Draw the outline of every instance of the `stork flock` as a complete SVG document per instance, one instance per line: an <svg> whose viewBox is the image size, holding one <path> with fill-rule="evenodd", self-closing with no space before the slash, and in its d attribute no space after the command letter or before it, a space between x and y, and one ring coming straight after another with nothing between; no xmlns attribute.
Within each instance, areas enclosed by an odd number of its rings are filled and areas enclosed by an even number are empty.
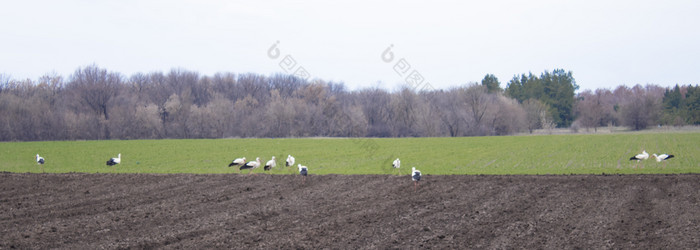
<svg viewBox="0 0 700 250"><path fill-rule="evenodd" d="M636 161L634 166L632 168L636 168L640 161L642 161L646 160L650 158L650 156L644 149L643 152L634 156L633 156L628 160L634 160ZM666 160L670 159L674 157L674 155L670 154L664 154L656 155L658 154L653 154L652 153L651 158L655 158L657 162L664 162L664 169L666 166ZM643 164L642 167L643 169Z"/></svg>
<svg viewBox="0 0 700 250"><path fill-rule="evenodd" d="M240 158L236 158L227 166L230 167L239 166L239 172L243 170L249 170L248 174L250 175L254 169L260 167L261 163L260 157L256 157L256 161L246 161L245 157ZM306 182L306 177L308 174L308 167L300 164L297 165L299 173L302 177L302 182ZM267 161L264 167L264 171L268 171L277 166L276 157L272 155L271 160ZM293 156L289 155L288 156L285 163L286 168L294 165L296 160Z"/></svg>
<svg viewBox="0 0 700 250"><path fill-rule="evenodd" d="M664 169L666 166L666 161L675 157L671 154L654 154L650 155L644 149L643 152L630 157L630 160L636 161L633 168L637 168L638 163L651 158L655 158L657 162L664 162ZM235 159L227 166L230 167L239 166L239 172L247 169L249 170L248 174L250 175L253 170L261 166L261 158L257 156L255 161L246 161L245 157ZM421 172L414 167L412 167L411 176L414 186L414 191L416 191L422 176ZM305 182L308 174L308 167L298 164L297 166L299 175L303 177L302 182ZM272 156L270 160L264 165L264 171L268 171L277 166L276 157ZM121 153L119 153L117 157L109 159L106 163L107 166L113 166L121 163ZM34 160L41 166L42 172L44 172L43 166L46 160L37 153ZM285 164L286 167L294 166L296 160L292 155L288 155ZM398 158L391 163L394 170L400 172L401 160Z"/></svg>

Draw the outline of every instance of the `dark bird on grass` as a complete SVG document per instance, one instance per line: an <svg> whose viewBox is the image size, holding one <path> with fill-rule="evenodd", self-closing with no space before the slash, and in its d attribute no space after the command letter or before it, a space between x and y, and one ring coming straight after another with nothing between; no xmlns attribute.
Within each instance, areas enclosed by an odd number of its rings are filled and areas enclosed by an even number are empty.
<svg viewBox="0 0 700 250"><path fill-rule="evenodd" d="M237 166L241 166L245 164L246 162L246 158L244 157L242 158L238 158L233 160L228 166L228 167Z"/></svg>
<svg viewBox="0 0 700 250"><path fill-rule="evenodd" d="M414 193L417 189L418 183L421 179L422 174L421 173L421 172L414 167L412 169L412 174L411 174L413 182L414 182Z"/></svg>
<svg viewBox="0 0 700 250"><path fill-rule="evenodd" d="M635 167L636 169L636 166L639 162L643 160L647 160L649 158L649 154L644 150L643 151L641 154L638 154L630 158L629 160L636 160Z"/></svg>
<svg viewBox="0 0 700 250"><path fill-rule="evenodd" d="M393 161L392 166L395 170L399 170L399 175L400 173L400 161L398 157L397 159Z"/></svg>
<svg viewBox="0 0 700 250"><path fill-rule="evenodd" d="M258 157L257 156L256 161L250 161L246 163L239 168L239 170L249 169L249 174L251 174L253 170L257 168L261 165L260 158Z"/></svg>
<svg viewBox="0 0 700 250"><path fill-rule="evenodd" d="M43 157L41 157L38 153L35 157L35 159L37 163L37 164L42 165L46 162L45 161Z"/></svg>
<svg viewBox="0 0 700 250"><path fill-rule="evenodd" d="M264 170L267 171L274 167L276 167L276 157L274 156L272 156L272 159L268 161L267 162L264 167Z"/></svg>
<svg viewBox="0 0 700 250"><path fill-rule="evenodd" d="M656 159L657 162L664 162L664 169L666 166L666 160L667 160L674 157L674 155L664 154L659 155L655 154L653 154L652 157Z"/></svg>
<svg viewBox="0 0 700 250"><path fill-rule="evenodd" d="M114 158L109 158L111 159L106 162L106 165L111 166L113 166L117 164L120 164L121 160L121 155L119 152L118 157Z"/></svg>
<svg viewBox="0 0 700 250"><path fill-rule="evenodd" d="M289 155L288 156L286 160L286 165L287 167L292 166L295 162L295 158L293 156Z"/></svg>
<svg viewBox="0 0 700 250"><path fill-rule="evenodd" d="M298 164L299 173L302 177L302 183L304 183L308 174L308 170L307 166L304 166L300 164Z"/></svg>

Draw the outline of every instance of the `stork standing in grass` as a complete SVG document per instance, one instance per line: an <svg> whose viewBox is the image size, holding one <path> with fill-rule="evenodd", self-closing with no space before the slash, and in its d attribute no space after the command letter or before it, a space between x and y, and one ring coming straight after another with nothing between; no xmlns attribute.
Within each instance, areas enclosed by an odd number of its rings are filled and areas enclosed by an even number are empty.
<svg viewBox="0 0 700 250"><path fill-rule="evenodd" d="M394 169L395 170L399 172L399 176L400 174L400 161L398 157L397 159L393 161L392 166Z"/></svg>
<svg viewBox="0 0 700 250"><path fill-rule="evenodd" d="M286 165L287 167L292 166L295 162L295 158L293 156L289 155L288 156L286 160Z"/></svg>
<svg viewBox="0 0 700 250"><path fill-rule="evenodd" d="M657 162L664 162L664 169L666 166L666 160L667 160L674 157L674 155L664 154L659 155L655 154L653 154L652 157L656 159Z"/></svg>
<svg viewBox="0 0 700 250"><path fill-rule="evenodd" d="M112 167L114 171L114 165L119 164L120 164L121 160L121 155L119 152L118 157L114 158L109 158L111 159L106 162L107 167L108 166L112 166Z"/></svg>
<svg viewBox="0 0 700 250"><path fill-rule="evenodd" d="M228 167L237 166L241 166L245 164L246 162L246 158L244 157L240 158L238 158L233 160L228 166Z"/></svg>
<svg viewBox="0 0 700 250"><path fill-rule="evenodd" d="M630 158L630 160L636 160L635 167L634 165L635 169L637 165L640 161L644 160L647 160L649 158L649 154L644 150L643 151L641 154L638 154ZM643 165L642 166L643 168Z"/></svg>
<svg viewBox="0 0 700 250"><path fill-rule="evenodd" d="M289 155L288 156L286 160L286 165L284 166L288 167L293 166L295 162L295 158L293 156ZM291 172L291 169L290 170Z"/></svg>
<svg viewBox="0 0 700 250"><path fill-rule="evenodd" d="M267 171L271 169L272 168L276 167L276 157L274 156L272 156L271 160L267 161L267 162L264 167L264 170Z"/></svg>
<svg viewBox="0 0 700 250"><path fill-rule="evenodd" d="M42 173L44 172L43 165L45 162L44 158L42 157L38 154L35 157L36 162L40 165L42 172Z"/></svg>
<svg viewBox="0 0 700 250"><path fill-rule="evenodd" d="M249 174L251 174L254 169L258 168L261 164L260 158L258 157L257 156L256 161L249 161L239 168L239 170L249 169Z"/></svg>
<svg viewBox="0 0 700 250"><path fill-rule="evenodd" d="M298 164L298 166L299 172L302 177L302 183L305 183L306 178L308 174L308 170L307 166L303 166L300 164Z"/></svg>
<svg viewBox="0 0 700 250"><path fill-rule="evenodd" d="M413 182L414 182L414 193L417 189L418 183L421 179L421 172L414 167L412 169L412 174L411 174Z"/></svg>

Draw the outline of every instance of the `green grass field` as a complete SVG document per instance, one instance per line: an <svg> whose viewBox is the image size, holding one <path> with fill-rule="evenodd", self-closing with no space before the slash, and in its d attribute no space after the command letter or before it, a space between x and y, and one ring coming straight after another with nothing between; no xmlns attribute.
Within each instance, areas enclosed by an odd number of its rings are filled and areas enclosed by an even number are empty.
<svg viewBox="0 0 700 250"><path fill-rule="evenodd" d="M226 167L232 159L245 156L250 161L260 156L263 164L273 155L277 157L278 167L269 172L276 174L296 174L296 168L284 168L284 162L288 154L295 156L298 163L308 166L310 174L397 174L391 167L391 162L398 157L402 160L401 174L408 174L412 166L429 175L475 174L590 174L613 173L627 174L676 173L700 173L700 133L631 133L588 135L554 135L446 138L389 138L383 139L363 138L245 139L143 140L16 142L0 142L0 171L17 172L43 172L33 158L38 153L47 160L43 168L46 173L83 172L90 173L237 173L238 169ZM665 164L648 160L634 169L634 162L627 159L640 152L643 148L650 153L667 153L676 155ZM118 153L122 153L122 163L112 168L104 164L109 158L116 157ZM253 172L262 173L261 167Z"/></svg>

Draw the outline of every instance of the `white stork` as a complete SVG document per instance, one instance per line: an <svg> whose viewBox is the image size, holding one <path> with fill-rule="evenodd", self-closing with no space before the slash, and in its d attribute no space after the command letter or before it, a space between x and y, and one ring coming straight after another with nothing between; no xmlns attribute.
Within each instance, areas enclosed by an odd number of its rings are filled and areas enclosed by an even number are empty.
<svg viewBox="0 0 700 250"><path fill-rule="evenodd" d="M264 165L264 170L267 171L274 167L276 167L276 157L274 156L272 156L272 159L266 162L265 167Z"/></svg>
<svg viewBox="0 0 700 250"><path fill-rule="evenodd" d="M286 160L286 165L287 167L292 166L293 166L295 162L295 158L293 156L289 155L288 156Z"/></svg>
<svg viewBox="0 0 700 250"><path fill-rule="evenodd" d="M38 153L35 157L35 159L37 163L37 164L42 165L46 162L45 161L43 157L41 157Z"/></svg>
<svg viewBox="0 0 700 250"><path fill-rule="evenodd" d="M664 161L664 169L666 166L666 160L667 160L674 157L674 155L664 154L659 155L655 154L653 154L652 157L656 159L657 162L661 162Z"/></svg>
<svg viewBox="0 0 700 250"><path fill-rule="evenodd" d="M256 161L249 161L239 168L239 170L250 169L249 172L250 175L254 169L258 168L261 164L260 158L258 157L257 156Z"/></svg>
<svg viewBox="0 0 700 250"><path fill-rule="evenodd" d="M44 172L43 165L45 162L44 158L42 157L41 157L38 153L35 157L36 162L41 166L42 172Z"/></svg>
<svg viewBox="0 0 700 250"><path fill-rule="evenodd" d="M246 162L246 158L244 157L240 158L237 158L232 161L228 166L228 167L237 166L241 166L245 164Z"/></svg>
<svg viewBox="0 0 700 250"><path fill-rule="evenodd" d="M293 156L289 155L288 156L286 160L286 167L288 167L293 166L295 162L295 158ZM289 169L290 171L292 170L290 169Z"/></svg>
<svg viewBox="0 0 700 250"><path fill-rule="evenodd" d="M399 171L399 175L400 173L400 161L398 157L397 159L393 161L392 166L395 170Z"/></svg>
<svg viewBox="0 0 700 250"><path fill-rule="evenodd" d="M121 155L119 152L118 157L114 158L109 158L111 159L106 162L106 165L111 166L113 166L117 164L120 164L121 160Z"/></svg>
<svg viewBox="0 0 700 250"><path fill-rule="evenodd" d="M414 167L412 169L412 174L411 174L413 182L414 182L414 193L417 189L418 182L421 180L421 172Z"/></svg>
<svg viewBox="0 0 700 250"><path fill-rule="evenodd" d="M298 164L298 167L300 175L303 177L302 182L303 183L305 183L306 177L308 174L308 170L307 166L304 166L300 164Z"/></svg>
<svg viewBox="0 0 700 250"><path fill-rule="evenodd" d="M649 154L644 150L643 151L641 154L638 154L630 158L629 160L636 160L635 167L636 169L636 166L640 161L645 160L649 158Z"/></svg>

